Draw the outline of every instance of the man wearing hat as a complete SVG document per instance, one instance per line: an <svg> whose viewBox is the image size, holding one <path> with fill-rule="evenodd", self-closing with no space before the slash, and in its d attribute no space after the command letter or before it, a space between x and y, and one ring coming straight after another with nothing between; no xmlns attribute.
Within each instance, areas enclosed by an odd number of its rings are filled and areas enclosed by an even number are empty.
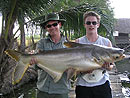
<svg viewBox="0 0 130 98"><path fill-rule="evenodd" d="M47 73L43 70L39 68L36 65L36 69L38 69L38 74L37 89L38 87L37 94L37 98L69 98L68 95L70 86L70 82L67 79L67 71L63 74L61 79L57 82L56 83L54 82L52 77ZM63 43L67 40L66 39L62 34L61 36L60 29L61 27L65 21L64 19L59 19L59 15L55 13L51 13L46 16L45 15L45 20L44 22L40 24L42 28L46 29L49 33L48 37L46 38L41 39L38 43L37 45L37 49L41 51L47 50L51 50L55 49L64 48L64 47ZM38 61L34 58L32 58L32 61L31 59L30 64L36 64L37 62Z"/></svg>

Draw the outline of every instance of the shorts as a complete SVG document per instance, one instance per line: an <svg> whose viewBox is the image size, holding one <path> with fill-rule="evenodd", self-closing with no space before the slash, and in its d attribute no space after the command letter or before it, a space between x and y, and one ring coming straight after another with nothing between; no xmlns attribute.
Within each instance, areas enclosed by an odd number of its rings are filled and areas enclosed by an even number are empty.
<svg viewBox="0 0 130 98"><path fill-rule="evenodd" d="M112 98L111 90L109 81L107 81L102 85L92 87L80 86L76 86L76 92L75 90L76 94L76 98Z"/></svg>

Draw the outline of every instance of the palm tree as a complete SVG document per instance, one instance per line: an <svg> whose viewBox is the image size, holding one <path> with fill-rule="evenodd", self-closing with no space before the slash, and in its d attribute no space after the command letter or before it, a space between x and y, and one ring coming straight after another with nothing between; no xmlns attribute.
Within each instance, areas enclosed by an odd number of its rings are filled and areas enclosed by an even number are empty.
<svg viewBox="0 0 130 98"><path fill-rule="evenodd" d="M48 10L47 6L50 6L54 4L55 2L56 1L48 0L30 0L32 1L24 0L1 0L0 5L0 12L1 12L3 17L2 20L2 31L0 37L0 83L5 83L4 82L4 76L12 66L12 65L9 64L8 58L4 53L5 50L10 48L11 49L15 49L14 46L16 44L14 44L17 38L14 37L17 32L14 34L13 35L14 24L17 20L18 21L20 28L19 30L21 31L21 46L24 47L25 43L25 34L24 32L25 18L31 18L35 17L39 15L41 15L41 13L47 13L46 10L47 8ZM0 84L0 88L2 88L2 85ZM21 49L22 51L24 50L22 49Z"/></svg>
<svg viewBox="0 0 130 98"><path fill-rule="evenodd" d="M95 4L83 3L79 4L81 5L72 6L72 7L67 9L67 4L64 10L56 12L60 14L60 17L65 18L67 22L65 22L63 30L68 38L69 35L71 37L68 39L74 39L81 36L86 35L84 34L85 30L83 26L83 15L86 11L90 11L91 10L96 11L100 16L101 14L102 19L101 20L101 25L99 29L99 34L103 35L104 36L109 35L107 36L112 35L113 26L114 20L113 16L113 12L108 5L109 4L105 5L99 6L100 2ZM37 17L31 20L32 23L32 21L37 23L37 24L41 22L39 21L43 21L43 20L45 16L46 15L42 15L42 16ZM102 0L98 0L100 1ZM57 5L59 5L58 3ZM67 32L69 33L66 33ZM76 33L73 33L74 32Z"/></svg>

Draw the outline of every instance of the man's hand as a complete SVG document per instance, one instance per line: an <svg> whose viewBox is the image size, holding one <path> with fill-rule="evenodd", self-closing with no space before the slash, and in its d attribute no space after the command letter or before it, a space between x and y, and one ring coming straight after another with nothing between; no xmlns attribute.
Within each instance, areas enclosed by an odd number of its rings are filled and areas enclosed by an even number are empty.
<svg viewBox="0 0 130 98"><path fill-rule="evenodd" d="M32 57L29 63L31 65L39 63L38 62L36 58L34 57Z"/></svg>
<svg viewBox="0 0 130 98"><path fill-rule="evenodd" d="M105 62L102 67L105 68L105 69L111 71L109 70L113 70L112 69L114 65L115 64L111 63Z"/></svg>
<svg viewBox="0 0 130 98"><path fill-rule="evenodd" d="M81 73L84 74L89 74L93 72L95 70L90 70L86 71L78 71L77 74Z"/></svg>

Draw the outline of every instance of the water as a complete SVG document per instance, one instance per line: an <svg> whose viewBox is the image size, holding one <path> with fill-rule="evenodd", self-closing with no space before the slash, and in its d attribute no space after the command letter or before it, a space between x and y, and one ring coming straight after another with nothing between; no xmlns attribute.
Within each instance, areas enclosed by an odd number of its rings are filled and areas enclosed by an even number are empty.
<svg viewBox="0 0 130 98"><path fill-rule="evenodd" d="M116 67L119 72L124 73L126 71L128 71L130 74L130 58L128 59L126 59L116 62Z"/></svg>

